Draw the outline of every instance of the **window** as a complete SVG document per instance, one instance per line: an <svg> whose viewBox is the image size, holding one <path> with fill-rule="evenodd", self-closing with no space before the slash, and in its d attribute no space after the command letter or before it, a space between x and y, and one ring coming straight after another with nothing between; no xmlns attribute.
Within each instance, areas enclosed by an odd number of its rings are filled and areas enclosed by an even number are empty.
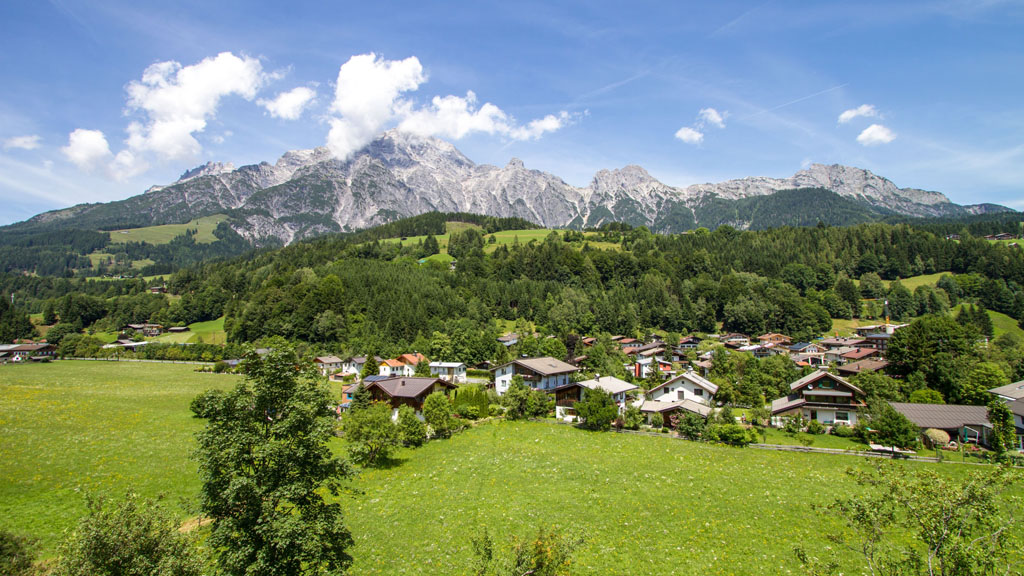
<svg viewBox="0 0 1024 576"><path fill-rule="evenodd" d="M679 389L677 395L678 400L684 400L685 398L685 392L683 389Z"/></svg>
<svg viewBox="0 0 1024 576"><path fill-rule="evenodd" d="M699 397L703 396L703 389L699 388L694 388L693 392L695 396Z"/></svg>
<svg viewBox="0 0 1024 576"><path fill-rule="evenodd" d="M838 421L849 421L849 416L848 412L836 412L835 415L835 420Z"/></svg>

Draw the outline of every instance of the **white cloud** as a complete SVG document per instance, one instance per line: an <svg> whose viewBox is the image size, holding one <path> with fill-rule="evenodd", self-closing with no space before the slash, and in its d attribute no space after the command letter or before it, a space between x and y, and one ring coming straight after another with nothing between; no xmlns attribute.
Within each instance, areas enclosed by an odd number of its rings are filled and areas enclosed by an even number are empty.
<svg viewBox="0 0 1024 576"><path fill-rule="evenodd" d="M69 135L69 144L61 149L62 153L81 170L89 172L97 168L99 164L110 159L111 153L108 143L102 131L96 130L77 129Z"/></svg>
<svg viewBox="0 0 1024 576"><path fill-rule="evenodd" d="M878 117L879 113L873 105L864 104L856 108L847 110L841 113L838 118L838 123L843 124L848 122L858 117Z"/></svg>
<svg viewBox="0 0 1024 576"><path fill-rule="evenodd" d="M399 61L378 60L374 53L353 56L339 69L334 100L330 109L339 116L331 118L327 145L335 157L344 159L366 144L404 109L408 109L412 105L400 97L402 93L416 90L426 79L422 66L415 56Z"/></svg>
<svg viewBox="0 0 1024 576"><path fill-rule="evenodd" d="M557 115L549 114L542 118L533 120L524 127L513 128L508 135L515 140L523 140L538 139L548 132L554 132L569 124L573 118L567 111L562 111Z"/></svg>
<svg viewBox="0 0 1024 576"><path fill-rule="evenodd" d="M257 103L262 106L269 112L272 117L290 120L295 120L299 118L304 110L315 101L317 95L315 90L307 87L298 87L290 91L280 93L272 100L258 100Z"/></svg>
<svg viewBox="0 0 1024 576"><path fill-rule="evenodd" d="M489 102L479 105L475 93L468 91L465 97L450 95L433 97L430 104L419 107L402 95L416 91L427 79L416 56L399 61L382 60L373 53L351 57L339 70L335 99L331 107L333 116L327 145L336 157L344 159L368 143L385 128L396 123L399 130L422 136L438 136L457 140L475 132L501 136L514 140L532 140L559 129L571 123L572 116L564 111L533 120L522 126L496 105Z"/></svg>
<svg viewBox="0 0 1024 576"><path fill-rule="evenodd" d="M879 124L873 124L858 134L857 141L865 146L870 146L892 142L896 138L896 134L886 127Z"/></svg>
<svg viewBox="0 0 1024 576"><path fill-rule="evenodd" d="M675 137L688 144L698 144L702 142L704 136L701 132L690 127L686 127L684 126L675 133Z"/></svg>
<svg viewBox="0 0 1024 576"><path fill-rule="evenodd" d="M192 134L204 131L208 120L214 116L221 98L236 94L251 101L266 80L259 60L245 56L238 57L228 51L211 58L207 58L196 64L182 67L178 62L170 61L153 64L144 71L141 81L133 81L127 86L129 110L143 111L146 117L144 122L133 122L128 128L128 147L134 153L151 152L163 159L192 159L200 153L202 147Z"/></svg>
<svg viewBox="0 0 1024 576"><path fill-rule="evenodd" d="M721 128L725 128L724 119L724 115L713 108L707 108L701 109L698 115L700 125L709 124Z"/></svg>
<svg viewBox="0 0 1024 576"><path fill-rule="evenodd" d="M40 146L41 138L39 135L26 135L22 136L12 137L4 140L3 145L4 150L14 149L33 150Z"/></svg>

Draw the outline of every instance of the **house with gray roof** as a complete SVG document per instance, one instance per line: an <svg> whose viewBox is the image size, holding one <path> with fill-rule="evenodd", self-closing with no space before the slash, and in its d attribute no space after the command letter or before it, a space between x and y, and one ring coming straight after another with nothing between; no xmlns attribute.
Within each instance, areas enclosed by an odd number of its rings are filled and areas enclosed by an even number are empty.
<svg viewBox="0 0 1024 576"><path fill-rule="evenodd" d="M653 401L670 403L687 400L710 406L718 390L718 386L691 370L683 373L649 390L646 395L646 399Z"/></svg>
<svg viewBox="0 0 1024 576"><path fill-rule="evenodd" d="M535 358L520 358L499 366L495 371L495 388L498 395L503 395L511 383L513 376L520 375L526 385L532 388L549 391L569 383L571 375L579 371L579 368L563 361L548 357L537 357Z"/></svg>
<svg viewBox="0 0 1024 576"><path fill-rule="evenodd" d="M860 389L843 378L823 370L818 370L790 384L791 391L788 396L774 400L771 404L772 423L781 426L782 419L799 415L805 420L815 420L827 425L839 424L853 426L857 423L858 412L865 408L865 393Z"/></svg>
<svg viewBox="0 0 1024 576"><path fill-rule="evenodd" d="M1024 380L988 390L988 392L999 397L1008 402L1013 402L1024 398Z"/></svg>
<svg viewBox="0 0 1024 576"><path fill-rule="evenodd" d="M986 406L933 404L921 404L890 402L891 406L898 412L905 416L923 431L932 428L945 431L954 439L960 442L973 443L988 446L992 431L992 426L988 419Z"/></svg>
<svg viewBox="0 0 1024 576"><path fill-rule="evenodd" d="M423 404L427 396L436 391L441 391L446 393L450 390L457 388L457 386L440 378L418 377L400 377L379 378L371 382L364 382L374 401L387 402L396 412L401 405L409 405L418 412L422 412Z"/></svg>
<svg viewBox="0 0 1024 576"><path fill-rule="evenodd" d="M553 392L556 400L556 417L563 418L574 414L574 405L583 398L584 390L602 390L611 395L614 401L618 404L620 413L625 410L630 398L639 388L635 385L611 376L606 376L578 382L572 382L555 388Z"/></svg>

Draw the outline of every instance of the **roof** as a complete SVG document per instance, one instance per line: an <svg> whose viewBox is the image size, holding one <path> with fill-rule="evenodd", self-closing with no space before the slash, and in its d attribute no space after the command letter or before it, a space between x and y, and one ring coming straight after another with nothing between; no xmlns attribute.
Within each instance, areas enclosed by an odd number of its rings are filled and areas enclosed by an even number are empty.
<svg viewBox="0 0 1024 576"><path fill-rule="evenodd" d="M771 411L772 415L786 412L804 405L806 402L804 398L798 395L790 395L790 396L777 399L772 401L771 406Z"/></svg>
<svg viewBox="0 0 1024 576"><path fill-rule="evenodd" d="M1024 398L1008 404L1012 413L1024 417Z"/></svg>
<svg viewBox="0 0 1024 576"><path fill-rule="evenodd" d="M53 347L53 344L43 343L31 343L29 344L8 344L0 345L0 351L13 352L31 352Z"/></svg>
<svg viewBox="0 0 1024 576"><path fill-rule="evenodd" d="M594 379L583 381L576 383L581 386L592 389L601 389L613 395L638 389L638 386L632 384L611 376L605 376Z"/></svg>
<svg viewBox="0 0 1024 576"><path fill-rule="evenodd" d="M983 406L950 405L938 404L919 404L890 402L891 406L921 428L933 428L945 430L958 429L966 425L981 425L990 427L987 415L987 407Z"/></svg>
<svg viewBox="0 0 1024 576"><path fill-rule="evenodd" d="M382 375L376 374L374 375L369 375L363 378L362 377L362 382L369 384L370 383L378 381L387 379L393 377Z"/></svg>
<svg viewBox="0 0 1024 576"><path fill-rule="evenodd" d="M800 342L792 345L787 348L793 351L798 351L803 350L811 346L817 346L812 343L806 342Z"/></svg>
<svg viewBox="0 0 1024 576"><path fill-rule="evenodd" d="M316 357L314 360L316 363L327 364L338 364L343 363L341 359L333 355L331 356Z"/></svg>
<svg viewBox="0 0 1024 576"><path fill-rule="evenodd" d="M843 378L822 370L818 370L792 383L790 387L792 391L796 391L815 382L824 378L829 378L863 395L863 391Z"/></svg>
<svg viewBox="0 0 1024 576"><path fill-rule="evenodd" d="M838 371L842 373L858 374L864 372L876 372L883 369L888 366L889 363L885 360L881 359L865 359L859 361L850 363L839 367Z"/></svg>
<svg viewBox="0 0 1024 576"><path fill-rule="evenodd" d="M404 363L396 359L386 359L381 363L390 367L397 368L405 366Z"/></svg>
<svg viewBox="0 0 1024 576"><path fill-rule="evenodd" d="M877 354L877 350L870 348L855 348L851 351L847 351L841 355L845 358L854 360L858 360L872 356Z"/></svg>
<svg viewBox="0 0 1024 576"><path fill-rule="evenodd" d="M416 352L417 353L410 354L406 353L399 356L398 355L398 359L406 364L412 365L416 365L421 362L428 360L425 356L420 353Z"/></svg>
<svg viewBox="0 0 1024 576"><path fill-rule="evenodd" d="M687 371L649 390L649 392L653 392L668 385L676 383L682 380L686 380L701 387L706 390L712 395L716 394L718 390L718 386L692 371Z"/></svg>
<svg viewBox="0 0 1024 576"><path fill-rule="evenodd" d="M517 364L532 371L542 375L552 375L578 371L580 369L565 362L549 357L538 357L536 358L525 358L517 359L503 366L511 364Z"/></svg>
<svg viewBox="0 0 1024 576"><path fill-rule="evenodd" d="M430 362L429 365L432 368L454 368L465 367L465 364L461 362Z"/></svg>
<svg viewBox="0 0 1024 576"><path fill-rule="evenodd" d="M1024 381L1020 381L988 390L990 393L1016 400L1024 398Z"/></svg>
<svg viewBox="0 0 1024 576"><path fill-rule="evenodd" d="M655 413L661 413L679 410L683 410L698 414L705 417L709 415L711 411L711 407L691 400L684 400L682 401L672 402L644 401L640 409L642 412Z"/></svg>
<svg viewBox="0 0 1024 576"><path fill-rule="evenodd" d="M416 377L390 377L380 380L376 380L366 386L369 388L375 387L379 388L392 397L405 398L415 398L430 390L437 384L450 388L457 387L440 378Z"/></svg>
<svg viewBox="0 0 1024 576"><path fill-rule="evenodd" d="M364 364L367 360L367 356L353 356L346 359L345 362L351 362L359 364ZM379 363L384 360L378 356L374 356L374 361Z"/></svg>
<svg viewBox="0 0 1024 576"><path fill-rule="evenodd" d="M842 338L836 337L834 338L827 338L821 339L818 343L827 347L854 346L863 343L866 339L859 337Z"/></svg>

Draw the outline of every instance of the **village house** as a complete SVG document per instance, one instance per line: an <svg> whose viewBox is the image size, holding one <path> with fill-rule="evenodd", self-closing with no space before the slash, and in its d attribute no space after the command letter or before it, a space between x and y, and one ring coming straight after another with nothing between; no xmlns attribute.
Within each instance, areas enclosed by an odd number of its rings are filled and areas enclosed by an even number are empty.
<svg viewBox="0 0 1024 576"><path fill-rule="evenodd" d="M28 360L34 360L52 358L56 352L55 346L45 342L39 343L26 343L6 344L0 345L0 362L22 362Z"/></svg>
<svg viewBox="0 0 1024 576"><path fill-rule="evenodd" d="M826 425L842 425L852 426L856 425L858 411L865 407L865 393L843 378L822 370L818 370L790 384L789 396L774 400L770 405L773 425L781 425L782 419L800 415L806 420L815 420Z"/></svg>
<svg viewBox="0 0 1024 576"><path fill-rule="evenodd" d="M589 389L593 390L600 389L610 394L618 406L620 413L626 410L631 394L638 390L637 386L611 376L605 376L589 380L571 383L559 387L554 390L556 405L556 417L563 418L575 415L574 405L583 398L584 390Z"/></svg>
<svg viewBox="0 0 1024 576"><path fill-rule="evenodd" d="M672 427L672 416L684 417L686 413L693 413L705 418L709 416L713 409L709 406L689 399L680 401L668 402L644 400L639 410L644 414L649 425L665 427Z"/></svg>
<svg viewBox="0 0 1024 576"><path fill-rule="evenodd" d="M342 359L332 355L330 356L321 356L314 358L314 363L323 376L327 376L342 368Z"/></svg>
<svg viewBox="0 0 1024 576"><path fill-rule="evenodd" d="M883 370L888 366L888 361L881 359L869 358L862 360L848 363L837 368L839 375L847 378L862 373L871 373Z"/></svg>
<svg viewBox="0 0 1024 576"><path fill-rule="evenodd" d="M855 351L858 349L851 347L838 347L836 348L831 348L824 351L822 355L825 362L829 364L844 364L849 361L845 355Z"/></svg>
<svg viewBox="0 0 1024 576"><path fill-rule="evenodd" d="M124 332L133 331L137 334L140 334L145 337L152 337L159 336L163 330L163 326L159 324L144 323L142 324L128 324L124 330Z"/></svg>
<svg viewBox="0 0 1024 576"><path fill-rule="evenodd" d="M711 406L713 399L718 390L718 386L692 371L687 371L649 390L645 396L647 400L666 403L688 400Z"/></svg>
<svg viewBox="0 0 1024 576"><path fill-rule="evenodd" d="M459 362L429 362L431 376L442 378L450 382L458 384L466 382L466 364Z"/></svg>
<svg viewBox="0 0 1024 576"><path fill-rule="evenodd" d="M358 376L363 370L368 359L366 356L354 356L346 359L342 362L341 372L344 374L353 374ZM379 366L383 359L375 355L370 361Z"/></svg>
<svg viewBox="0 0 1024 576"><path fill-rule="evenodd" d="M758 337L757 339L762 345L766 344L770 344L784 346L790 345L792 343L792 339L784 334L776 333L767 333Z"/></svg>
<svg viewBox="0 0 1024 576"><path fill-rule="evenodd" d="M415 374L415 370L413 366L407 364L397 359L386 359L381 362L379 366L379 375L389 377L396 377L400 376L411 377Z"/></svg>
<svg viewBox="0 0 1024 576"><path fill-rule="evenodd" d="M891 333L880 332L882 333L872 333L865 336L866 341L865 346L876 350L878 354L884 356L888 346L888 344L892 337Z"/></svg>
<svg viewBox="0 0 1024 576"><path fill-rule="evenodd" d="M992 426L988 419L986 406L933 404L921 404L890 402L889 404L898 412L904 415L919 428L921 433L930 428L941 430L947 432L952 440L964 443L971 443L988 446L992 435Z"/></svg>
<svg viewBox="0 0 1024 576"><path fill-rule="evenodd" d="M557 359L549 357L538 357L534 358L520 358L499 366L495 371L494 383L496 392L502 396L511 384L513 376L520 375L526 385L534 389L551 390L569 383L570 376L579 370L579 368Z"/></svg>
<svg viewBox="0 0 1024 576"><path fill-rule="evenodd" d="M397 409L404 404L410 406L418 413L422 412L423 404L427 396L436 391L447 392L458 387L457 386L440 378L418 377L390 377L362 383L367 387L373 400L388 403L394 410L393 417L397 417Z"/></svg>
<svg viewBox="0 0 1024 576"><path fill-rule="evenodd" d="M406 353L401 355L397 357L397 360L403 363L411 366L415 368L420 362L430 362L423 354L416 352L411 354Z"/></svg>
<svg viewBox="0 0 1024 576"><path fill-rule="evenodd" d="M988 392L1006 401L1011 403L1024 398L1024 380L1010 384L992 389L988 391Z"/></svg>
<svg viewBox="0 0 1024 576"><path fill-rule="evenodd" d="M625 367L632 372L635 378L644 379L649 378L657 365L663 378L669 377L675 373L671 363L649 357L640 357L632 364L626 364Z"/></svg>
<svg viewBox="0 0 1024 576"><path fill-rule="evenodd" d="M699 346L703 339L697 336L688 336L682 338L676 347L685 350L690 350L695 349Z"/></svg>
<svg viewBox="0 0 1024 576"><path fill-rule="evenodd" d="M832 349L844 347L851 347L856 348L865 344L864 338L860 337L846 337L842 338L837 336L838 337L826 338L816 341L819 345L827 349Z"/></svg>

